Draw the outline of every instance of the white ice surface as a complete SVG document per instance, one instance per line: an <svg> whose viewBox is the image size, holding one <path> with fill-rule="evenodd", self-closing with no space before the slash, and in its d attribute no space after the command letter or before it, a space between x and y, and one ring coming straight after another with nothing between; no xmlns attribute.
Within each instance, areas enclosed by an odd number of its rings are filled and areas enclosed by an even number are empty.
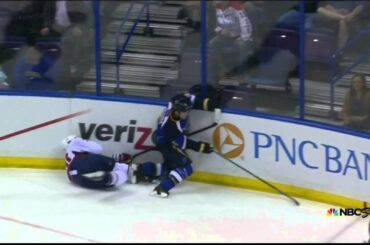
<svg viewBox="0 0 370 245"><path fill-rule="evenodd" d="M186 181L173 189L169 198L165 199L150 196L153 185L139 185L125 184L119 188L102 191L83 189L70 184L63 170L0 169L0 243L13 242L51 243L72 242L82 243L87 242L205 242L291 242L358 243L368 239L368 226L369 218L353 217L326 217L327 208L338 208L332 205L298 199L302 205L298 206L284 196L233 188Z"/></svg>

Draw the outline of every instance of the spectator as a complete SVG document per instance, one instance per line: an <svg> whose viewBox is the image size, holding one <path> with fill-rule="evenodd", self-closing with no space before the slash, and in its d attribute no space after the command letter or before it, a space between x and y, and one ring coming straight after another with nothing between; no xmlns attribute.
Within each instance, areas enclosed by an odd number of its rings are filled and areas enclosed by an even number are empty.
<svg viewBox="0 0 370 245"><path fill-rule="evenodd" d="M44 8L44 1L1 1L0 4L1 8L7 12L7 20L2 20L3 24L1 24L3 32L1 37L6 41L1 43L0 48L0 62L3 66L4 71L7 73L11 73L11 71L17 51L11 47L19 46L24 44L25 41L28 46L34 46L37 38L41 36L39 30L42 26L43 21L41 16Z"/></svg>
<svg viewBox="0 0 370 245"><path fill-rule="evenodd" d="M5 37L24 37L28 45L31 46L35 45L36 38L40 37L41 35L39 31L43 24L43 20L42 15L44 9L45 1L30 1L30 3L25 6L20 10L16 12L12 15L10 20L5 29Z"/></svg>
<svg viewBox="0 0 370 245"><path fill-rule="evenodd" d="M360 130L366 129L370 129L370 91L367 90L365 76L357 74L352 77L351 85L350 89L346 95L342 110L342 117L344 121L344 126Z"/></svg>
<svg viewBox="0 0 370 245"><path fill-rule="evenodd" d="M209 43L209 47L211 52L213 51L217 56L217 60L219 68L219 75L222 76L226 73L239 66L253 53L254 49L252 24L250 20L239 1L234 1L222 0L220 1L213 1L213 6L215 9L217 22L215 30L216 36L211 39ZM228 57L232 58L231 60L227 59Z"/></svg>
<svg viewBox="0 0 370 245"><path fill-rule="evenodd" d="M13 68L13 79L14 83L13 86L17 89L40 90L53 90L55 85L52 77L49 72L54 63L53 59L46 54L45 55L42 51L35 47L28 47L23 49L20 53L16 62Z"/></svg>
<svg viewBox="0 0 370 245"><path fill-rule="evenodd" d="M362 1L325 1L319 5L318 10L317 9L318 14L315 21L318 26L324 25L338 32L338 47L342 47L347 41L350 34L351 28L357 29L359 24L358 20L362 11L364 7Z"/></svg>
<svg viewBox="0 0 370 245"><path fill-rule="evenodd" d="M92 8L91 1L69 1L59 0L57 1L47 1L44 7L43 15L44 23L43 28L41 28L40 33L45 37L61 37L61 59L63 60L63 64L68 67L68 70L71 75L80 72L76 69L81 69L81 63L86 63L86 59L90 58L92 53L90 50L93 37L91 18L88 18L90 12L92 12Z"/></svg>
<svg viewBox="0 0 370 245"><path fill-rule="evenodd" d="M83 1L78 2L74 1L67 1L59 0L57 1L46 1L43 13L44 25L40 32L44 36L60 36L64 34L68 31L71 31L71 33L74 37L79 38L82 36L83 28L78 24L86 23L87 19L87 15L80 10L82 9L86 9L85 2Z"/></svg>

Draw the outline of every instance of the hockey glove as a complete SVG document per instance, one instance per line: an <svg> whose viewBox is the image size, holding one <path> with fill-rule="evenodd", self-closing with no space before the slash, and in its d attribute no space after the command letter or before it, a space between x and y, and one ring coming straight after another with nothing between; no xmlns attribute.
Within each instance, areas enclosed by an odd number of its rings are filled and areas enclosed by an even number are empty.
<svg viewBox="0 0 370 245"><path fill-rule="evenodd" d="M214 150L212 146L213 145L208 144L210 143L202 142L200 140L199 144L200 142L199 152L206 153L212 153Z"/></svg>

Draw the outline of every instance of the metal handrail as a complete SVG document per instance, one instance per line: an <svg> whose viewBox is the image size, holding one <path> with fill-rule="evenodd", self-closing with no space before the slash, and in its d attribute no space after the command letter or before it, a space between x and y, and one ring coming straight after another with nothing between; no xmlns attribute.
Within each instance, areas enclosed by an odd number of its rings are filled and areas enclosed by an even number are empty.
<svg viewBox="0 0 370 245"><path fill-rule="evenodd" d="M119 74L120 60L127 47L130 40L142 15L145 9L146 11L146 24L147 30L148 30L150 26L149 7L149 1L151 0L146 0L139 13L136 19L127 36L122 48L120 50L119 45L119 37L121 32L124 25L127 21L130 13L134 5L138 1L131 1L131 2L128 9L125 14L123 19L117 31L115 36L116 40L116 86L116 91L119 91L119 84L120 78Z"/></svg>
<svg viewBox="0 0 370 245"><path fill-rule="evenodd" d="M334 94L335 86L336 82L344 76L348 74L352 69L361 63L365 60L370 56L370 51L359 57L352 65L348 67L342 72L338 75L336 77L335 70L336 59L338 55L338 54L342 53L344 49L348 48L350 46L361 37L365 34L370 32L370 25L367 26L359 31L348 40L347 41L342 47L340 47L334 51L332 55L329 63L330 69L330 116L333 117L334 115Z"/></svg>

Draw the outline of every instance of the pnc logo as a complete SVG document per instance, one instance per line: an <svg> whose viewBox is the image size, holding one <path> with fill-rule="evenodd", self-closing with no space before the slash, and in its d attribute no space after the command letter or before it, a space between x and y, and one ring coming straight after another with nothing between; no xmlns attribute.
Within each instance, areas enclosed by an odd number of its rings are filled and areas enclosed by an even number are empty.
<svg viewBox="0 0 370 245"><path fill-rule="evenodd" d="M226 157L231 158L235 158L242 154L242 153L244 149L244 138L242 132L234 125L229 123L226 123L219 125L215 130L213 134L213 144L216 150Z"/></svg>

